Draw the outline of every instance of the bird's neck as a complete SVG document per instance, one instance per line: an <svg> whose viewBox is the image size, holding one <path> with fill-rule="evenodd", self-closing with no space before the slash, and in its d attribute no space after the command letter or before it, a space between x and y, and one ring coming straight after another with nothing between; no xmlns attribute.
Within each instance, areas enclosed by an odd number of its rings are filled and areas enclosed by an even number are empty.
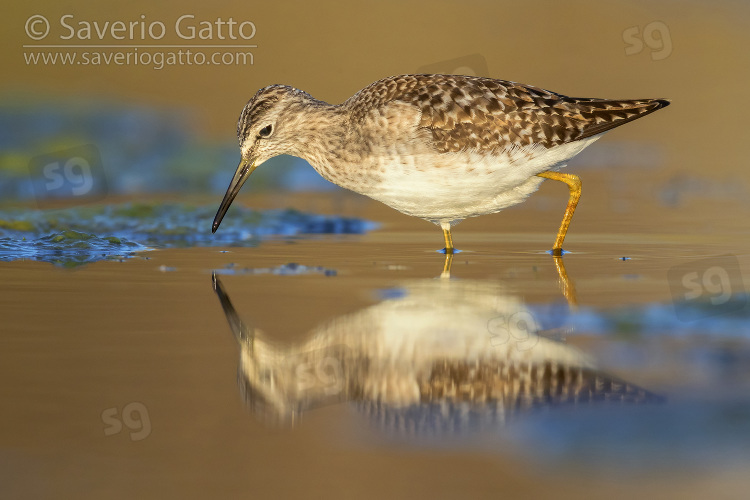
<svg viewBox="0 0 750 500"><path fill-rule="evenodd" d="M350 160L347 153L350 134L348 115L340 106L332 105L317 100L313 104L307 104L303 112L297 113L298 119L294 125L297 135L291 154L307 161L326 179L337 184L341 184L341 173Z"/></svg>

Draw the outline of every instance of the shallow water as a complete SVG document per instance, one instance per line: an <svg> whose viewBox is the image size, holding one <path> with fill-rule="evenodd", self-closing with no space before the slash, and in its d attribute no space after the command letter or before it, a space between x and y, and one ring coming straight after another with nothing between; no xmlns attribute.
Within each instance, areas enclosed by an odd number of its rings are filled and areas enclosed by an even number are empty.
<svg viewBox="0 0 750 500"><path fill-rule="evenodd" d="M263 239L269 237L290 237L302 234L361 234L378 226L374 223L356 218L310 214L289 209L257 211L234 206L229 220L217 236L204 229L209 228L215 212L215 206L196 206L150 202L63 208L32 211L19 209L0 211L0 261L27 259L53 263L65 267L72 267L101 260L120 260L133 257L136 252L160 248L207 246L256 246Z"/></svg>
<svg viewBox="0 0 750 500"><path fill-rule="evenodd" d="M310 229L269 230L246 246L227 246L249 224L239 209L225 218L216 247L207 229L187 231L201 209L163 208L187 236L175 243L151 240L145 232L120 233L111 216L103 228L84 218L76 230L99 237L117 237L150 248L126 259L83 261L72 270L49 264L50 259L2 259L3 309L0 391L4 402L3 488L10 496L43 497L164 497L309 496L309 491L327 491L331 497L476 497L508 495L629 498L636 494L667 498L733 495L747 487L750 441L750 317L745 285L749 261L744 228L722 222L722 202L667 208L629 191L621 195L633 202L625 215L613 215L606 202L606 178L591 180L565 246L571 251L560 261L546 254L563 208L559 190L545 188L522 207L458 225L453 236L461 250L446 273L445 257L435 251L442 239L438 229L357 197L322 195L258 196L253 206L272 210L293 205L298 213L346 214L352 220L377 222L379 228L359 234L310 234ZM734 203L733 214L746 214L748 207ZM158 221L152 204L145 221Z"/></svg>

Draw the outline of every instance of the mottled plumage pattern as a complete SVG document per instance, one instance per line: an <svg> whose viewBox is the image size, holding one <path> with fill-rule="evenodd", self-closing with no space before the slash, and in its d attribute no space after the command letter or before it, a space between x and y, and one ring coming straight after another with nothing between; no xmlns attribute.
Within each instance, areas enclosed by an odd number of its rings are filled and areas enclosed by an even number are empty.
<svg viewBox="0 0 750 500"><path fill-rule="evenodd" d="M446 360L435 364L428 379L420 381L420 395L423 403L445 400L476 403L499 401L508 407L525 409L547 404L586 403L601 401L611 401L637 403L656 401L659 397L635 385L588 367L564 365L547 361L539 364L528 364L510 365L502 363L470 364Z"/></svg>
<svg viewBox="0 0 750 500"><path fill-rule="evenodd" d="M565 405L584 405L600 403L635 404L659 402L663 398L634 384L617 378L597 368L593 359L574 347L539 335L534 318L518 296L509 295L497 282L425 280L400 283L401 295L335 319L317 328L302 342L285 346L269 341L263 333L246 325L238 316L219 280L215 279L214 286L241 351L238 378L240 389L247 401L263 418L289 420L312 408L348 401L359 403L376 421L382 417L388 425L408 422L404 429L417 430L436 424L454 429L465 424L467 415L481 415L483 421L503 423L510 417L535 408ZM487 325L512 323L511 318L524 318L524 335L517 338Z"/></svg>
<svg viewBox="0 0 750 500"><path fill-rule="evenodd" d="M363 89L342 105L350 110L353 121L362 120L371 109L382 107L393 101L405 102L419 108L421 115L420 126L431 130L435 148L440 152L454 152L471 149L496 153L514 146L520 147L539 144L548 149L558 145L594 136L657 110L669 104L664 99L614 100L569 97L539 88L508 81L480 77L445 75L404 75L383 79Z"/></svg>
<svg viewBox="0 0 750 500"><path fill-rule="evenodd" d="M272 85L259 90L243 109L237 127L243 158L213 223L214 232L242 184L255 167L282 153L306 159L324 178L340 186L376 199L399 211L440 225L447 235L452 225L466 218L493 213L522 202L547 178L564 179L555 173L608 130L651 113L669 104L665 99L613 100L568 97L532 86L488 78L450 75L405 75L386 78L364 88L343 103L333 106L290 86ZM557 237L556 246L562 242L575 206L570 206ZM453 245L446 235L446 248Z"/></svg>

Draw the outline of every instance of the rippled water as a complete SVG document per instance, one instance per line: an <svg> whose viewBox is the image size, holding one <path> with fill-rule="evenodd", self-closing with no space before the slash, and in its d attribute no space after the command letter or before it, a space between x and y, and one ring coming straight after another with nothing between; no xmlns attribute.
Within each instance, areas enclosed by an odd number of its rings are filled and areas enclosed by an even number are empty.
<svg viewBox="0 0 750 500"><path fill-rule="evenodd" d="M27 259L53 263L69 267L101 260L116 260L133 257L136 252L154 248L221 246L255 246L263 239L273 237L287 237L305 234L361 234L376 227L374 223L360 219L303 213L295 210L275 210L259 211L233 206L230 217L216 236L208 230L216 210L215 206L196 207L178 204L146 203L127 204L37 211L21 210L0 211L0 261Z"/></svg>
<svg viewBox="0 0 750 500"><path fill-rule="evenodd" d="M0 216L3 319L0 389L6 405L4 431L0 432L7 474L34 496L74 496L84 490L139 496L133 475L191 496L210 497L223 489L305 497L289 478L326 482L332 496L348 496L337 487L358 488L372 480L377 491L408 492L414 475L426 478L418 490L440 497L444 477L472 478L461 490L468 497L493 495L505 488L517 494L548 494L552 483L581 498L616 486L619 496L683 497L683 484L696 491L713 491L715 478L722 477L725 491L744 488L750 442L750 313L745 285L750 255L733 235L690 233L691 221L672 223L664 233L644 224L620 235L584 209L569 235L568 254L558 260L545 253L556 227L560 207L538 210L533 207L457 226L453 237L463 251L449 260L439 252L441 233L430 225L364 204L355 217L315 215L310 211L233 209L213 237L209 228L216 206L128 203L50 211L4 211Z"/></svg>

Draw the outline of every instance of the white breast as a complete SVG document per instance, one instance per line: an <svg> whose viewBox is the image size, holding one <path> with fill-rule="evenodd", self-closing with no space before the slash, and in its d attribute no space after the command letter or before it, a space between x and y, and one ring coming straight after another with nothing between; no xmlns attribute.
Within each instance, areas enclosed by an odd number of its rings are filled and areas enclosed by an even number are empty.
<svg viewBox="0 0 750 500"><path fill-rule="evenodd" d="M425 152L414 156L404 156L395 151L391 154L371 159L370 167L385 173L376 185L368 186L367 191L355 189L404 213L438 223L455 223L465 218L493 213L522 202L537 189L544 179L535 175L545 171L561 169L573 157L598 138L602 134L549 149L540 146L512 149L497 155L487 155L472 151L438 154Z"/></svg>

